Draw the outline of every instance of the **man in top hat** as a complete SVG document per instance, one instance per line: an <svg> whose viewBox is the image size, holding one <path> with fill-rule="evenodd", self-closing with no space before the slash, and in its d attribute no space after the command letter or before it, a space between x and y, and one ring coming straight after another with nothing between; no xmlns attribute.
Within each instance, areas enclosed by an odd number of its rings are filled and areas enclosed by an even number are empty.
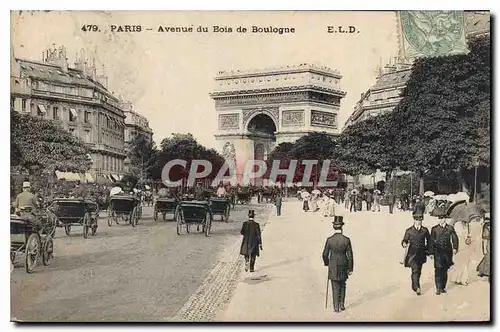
<svg viewBox="0 0 500 332"><path fill-rule="evenodd" d="M17 196L14 204L14 208L15 208L17 212L19 209L25 208L29 208L34 209L38 207L38 205L37 201L35 197L31 192L31 187L29 182L23 182L23 191L19 194Z"/></svg>
<svg viewBox="0 0 500 332"><path fill-rule="evenodd" d="M448 270L453 264L453 255L457 253L459 244L458 237L453 226L446 224L447 212L442 208L437 208L433 210L433 215L439 218L438 224L432 227L430 236L429 249L430 254L434 259L435 274L436 294L446 293L446 287L448 276Z"/></svg>
<svg viewBox="0 0 500 332"><path fill-rule="evenodd" d="M342 234L343 216L335 216L333 224L334 234L327 239L325 245L322 256L325 267L328 266L328 279L331 280L333 297L333 303L335 312L339 312L345 310L344 301L345 303L346 285L347 277L353 273L353 254L350 239Z"/></svg>
<svg viewBox="0 0 500 332"><path fill-rule="evenodd" d="M415 203L413 207L413 218L423 220L425 211L425 206L420 196L416 196L415 201Z"/></svg>
<svg viewBox="0 0 500 332"><path fill-rule="evenodd" d="M430 239L430 235L428 229L422 226L422 220L424 219L414 215L414 225L406 230L401 245L407 250L404 261L404 266L411 268L411 277L412 289L417 295L421 295L420 280L421 273L423 264L427 261L428 248Z"/></svg>
<svg viewBox="0 0 500 332"><path fill-rule="evenodd" d="M255 266L256 257L260 255L260 250L263 250L260 225L254 220L255 214L254 210L249 210L248 216L249 220L244 222L240 233L243 237L240 252L241 255L244 255L245 259L245 272L250 268L250 272L254 272Z"/></svg>

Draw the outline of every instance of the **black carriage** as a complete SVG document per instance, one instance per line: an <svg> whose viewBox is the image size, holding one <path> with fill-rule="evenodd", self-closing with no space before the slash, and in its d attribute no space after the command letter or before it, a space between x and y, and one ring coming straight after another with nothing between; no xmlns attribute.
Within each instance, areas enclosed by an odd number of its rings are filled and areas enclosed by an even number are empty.
<svg viewBox="0 0 500 332"><path fill-rule="evenodd" d="M212 215L212 216L219 215L220 215L223 221L228 222L230 213L231 203L229 199L220 197L214 197L210 199L210 207Z"/></svg>
<svg viewBox="0 0 500 332"><path fill-rule="evenodd" d="M190 234L190 226L196 225L198 233L201 225L201 231L208 237L210 234L212 224L213 216L210 207L210 203L207 201L183 201L178 204L177 209L175 213L177 224L177 233L179 236L182 232L182 229L185 228L186 232Z"/></svg>
<svg viewBox="0 0 500 332"><path fill-rule="evenodd" d="M142 210L140 205L140 201L136 197L132 196L111 196L109 200L108 215L108 226L112 227L113 221L118 225L120 219L131 224L134 228L138 223L142 214Z"/></svg>
<svg viewBox="0 0 500 332"><path fill-rule="evenodd" d="M50 210L55 216L57 227L64 227L66 235L70 235L72 226L83 226L83 235L86 240L90 236L88 234L95 235L98 227L98 222L99 206L96 202L82 199L68 198L57 198L52 203Z"/></svg>
<svg viewBox="0 0 500 332"><path fill-rule="evenodd" d="M163 215L163 219L165 222L166 218L166 214L173 214L173 220L175 220L175 212L179 201L173 198L158 198L155 203L154 206L154 220L157 221L159 213Z"/></svg>
<svg viewBox="0 0 500 332"><path fill-rule="evenodd" d="M274 194L272 190L270 189L264 189L262 192L262 201L266 200L266 203L272 202L274 199Z"/></svg>
<svg viewBox="0 0 500 332"><path fill-rule="evenodd" d="M251 192L249 191L241 191L243 192L238 192L236 195L236 199L237 203L242 204L250 204L252 196Z"/></svg>
<svg viewBox="0 0 500 332"><path fill-rule="evenodd" d="M53 217L47 215L30 218L25 215L23 216L11 215L11 236L10 255L11 263L14 264L16 258L20 253L25 253L25 266L27 273L33 273L41 258L43 264L46 266L50 265L50 261L53 256L53 238L56 227L56 223Z"/></svg>

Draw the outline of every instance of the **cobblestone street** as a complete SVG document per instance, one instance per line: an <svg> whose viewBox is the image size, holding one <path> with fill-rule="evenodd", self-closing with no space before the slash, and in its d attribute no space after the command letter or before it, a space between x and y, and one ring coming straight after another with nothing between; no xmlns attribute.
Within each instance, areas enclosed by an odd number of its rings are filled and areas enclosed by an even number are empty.
<svg viewBox="0 0 500 332"><path fill-rule="evenodd" d="M236 280L236 274L239 270L238 254L241 224L247 217L247 209L254 209L261 225L265 224L271 205L238 205L232 210L229 223L214 219L211 237L207 238L201 233L193 232L177 236L175 222L169 221L153 221L151 208L144 208L142 221L135 229L128 225L108 226L105 212L101 215L97 235L85 240L81 233L81 227L73 227L71 236L66 236L63 229L58 229L55 241L55 257L49 267L39 266L32 275L25 273L23 255L15 264L16 268L11 275L11 288L13 292L13 316L24 321L134 321L208 320L214 317L220 301L227 303L231 280Z"/></svg>

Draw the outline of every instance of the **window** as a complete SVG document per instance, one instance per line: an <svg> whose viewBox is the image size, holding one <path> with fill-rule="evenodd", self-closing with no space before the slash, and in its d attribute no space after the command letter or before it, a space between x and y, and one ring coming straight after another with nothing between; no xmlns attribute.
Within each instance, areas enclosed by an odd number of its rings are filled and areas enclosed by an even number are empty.
<svg viewBox="0 0 500 332"><path fill-rule="evenodd" d="M84 123L90 123L91 112L85 111L84 116Z"/></svg>
<svg viewBox="0 0 500 332"><path fill-rule="evenodd" d="M53 119L56 120L60 120L59 116L59 112L58 107L54 106L53 109Z"/></svg>
<svg viewBox="0 0 500 332"><path fill-rule="evenodd" d="M25 112L26 112L27 108L27 101L26 99L22 99L22 111Z"/></svg>
<svg viewBox="0 0 500 332"><path fill-rule="evenodd" d="M90 143L91 141L90 130L86 130L85 129L84 140L86 143Z"/></svg>
<svg viewBox="0 0 500 332"><path fill-rule="evenodd" d="M76 110L72 109L69 109L69 121L71 122L75 122L77 117L77 115Z"/></svg>
<svg viewBox="0 0 500 332"><path fill-rule="evenodd" d="M11 99L11 108L14 109L15 107L15 99L13 96Z"/></svg>

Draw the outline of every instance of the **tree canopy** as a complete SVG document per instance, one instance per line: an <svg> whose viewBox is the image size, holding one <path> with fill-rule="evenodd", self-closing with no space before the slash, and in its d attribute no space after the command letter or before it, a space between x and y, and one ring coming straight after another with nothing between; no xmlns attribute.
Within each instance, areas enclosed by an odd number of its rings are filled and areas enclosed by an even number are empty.
<svg viewBox="0 0 500 332"><path fill-rule="evenodd" d="M26 171L31 175L38 174L47 174L52 173L57 170L59 171L78 172L83 173L90 169L92 162L89 156L90 151L83 141L77 138L60 126L51 121L16 112L17 111L11 110L11 166L20 168Z"/></svg>
<svg viewBox="0 0 500 332"><path fill-rule="evenodd" d="M147 136L143 134L138 134L131 143L129 152L130 166L129 173L134 176L140 179L142 174L146 178L153 178L156 174L157 156L158 152L154 141L150 140Z"/></svg>

